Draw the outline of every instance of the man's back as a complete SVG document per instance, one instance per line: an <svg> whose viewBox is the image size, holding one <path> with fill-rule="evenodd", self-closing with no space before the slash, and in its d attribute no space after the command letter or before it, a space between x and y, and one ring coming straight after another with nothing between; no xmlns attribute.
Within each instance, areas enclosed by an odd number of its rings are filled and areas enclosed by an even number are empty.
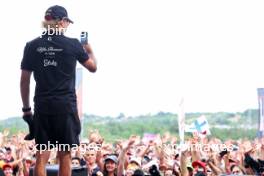
<svg viewBox="0 0 264 176"><path fill-rule="evenodd" d="M27 43L25 50L24 56L21 67L27 70L33 71L34 77L36 82L35 95L34 99L35 103L35 111L43 112L48 113L57 112L76 111L75 79L75 73L76 63L77 59L81 63L85 62L88 58L87 54L84 50L82 46L77 39L73 39L66 37L63 35L44 35Z"/></svg>
<svg viewBox="0 0 264 176"><path fill-rule="evenodd" d="M34 171L34 175L46 175L45 165L47 164L50 154L49 147L40 151L40 146L57 145L63 144L64 149L58 150L59 168L59 176L71 176L71 154L70 149L79 145L79 135L81 130L81 126L77 110L75 90L75 68L77 59L85 68L91 72L96 72L97 66L95 58L91 47L89 43L82 44L75 39L71 39L59 34L53 35L48 33L39 38L27 43L21 65L21 72L20 89L23 105L22 109L23 113L23 119L29 124L30 133L24 138L27 140L35 139L36 146L38 150L36 154L36 162ZM43 24L47 31L56 30L64 32L73 21L68 16L67 11L63 6L55 5L48 8L45 13ZM31 109L29 98L30 92L30 79L33 72L36 83L35 95L34 102L35 100L34 118Z"/></svg>

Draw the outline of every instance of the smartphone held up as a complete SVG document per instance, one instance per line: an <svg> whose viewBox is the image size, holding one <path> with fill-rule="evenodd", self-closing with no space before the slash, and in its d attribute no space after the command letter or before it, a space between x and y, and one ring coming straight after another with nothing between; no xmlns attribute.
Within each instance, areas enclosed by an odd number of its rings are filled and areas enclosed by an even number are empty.
<svg viewBox="0 0 264 176"><path fill-rule="evenodd" d="M85 31L81 32L80 37L80 41L82 45L84 45L88 44L88 32L83 32Z"/></svg>

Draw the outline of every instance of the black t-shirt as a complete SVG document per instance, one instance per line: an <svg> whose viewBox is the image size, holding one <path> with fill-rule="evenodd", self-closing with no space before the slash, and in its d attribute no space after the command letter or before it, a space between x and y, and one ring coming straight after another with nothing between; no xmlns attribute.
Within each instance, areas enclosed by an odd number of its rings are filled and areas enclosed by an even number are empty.
<svg viewBox="0 0 264 176"><path fill-rule="evenodd" d="M78 40L67 37L63 35L44 35L27 43L24 50L24 55L21 64L21 69L25 70L32 71L36 82L34 101L35 105L35 112L51 114L63 113L72 112L77 112L77 108L75 88L75 77L76 63L77 59L80 63L84 63L89 57Z"/></svg>

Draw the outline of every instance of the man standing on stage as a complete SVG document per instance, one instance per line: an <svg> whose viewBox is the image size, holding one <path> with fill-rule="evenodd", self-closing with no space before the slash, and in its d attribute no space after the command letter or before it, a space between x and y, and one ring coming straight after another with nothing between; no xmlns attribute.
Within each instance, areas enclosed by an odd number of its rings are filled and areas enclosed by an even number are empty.
<svg viewBox="0 0 264 176"><path fill-rule="evenodd" d="M82 44L76 39L66 37L64 34L69 24L74 22L68 16L66 9L61 6L56 5L47 9L45 13L45 19L42 25L47 29L41 36L25 44L24 55L21 64L21 78L20 87L23 106L22 111L24 120L29 124L30 130L30 134L25 137L26 141L35 138L37 149L38 149L34 175L41 176L46 175L45 165L47 164L50 153L46 148L43 152L39 145L60 144L71 146L67 150L58 150L59 164L59 176L71 176L71 161L70 148L79 144L79 136L81 128L77 110L77 104L75 88L75 79L76 61L80 63L91 72L96 72L97 66L95 58L91 47L88 43ZM30 80L32 72L36 83L34 101L34 119L32 113L29 99L30 89Z"/></svg>

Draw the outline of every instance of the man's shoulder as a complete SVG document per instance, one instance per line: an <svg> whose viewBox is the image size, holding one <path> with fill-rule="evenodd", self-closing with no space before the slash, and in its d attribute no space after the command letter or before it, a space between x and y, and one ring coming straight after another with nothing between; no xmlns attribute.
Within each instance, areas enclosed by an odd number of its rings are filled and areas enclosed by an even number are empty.
<svg viewBox="0 0 264 176"><path fill-rule="evenodd" d="M62 35L60 36L50 36L50 38L46 36L43 36L37 37L31 40L26 43L26 48L31 51L40 48L47 47L54 44L54 42L55 42L57 46L62 46L65 48L72 48L74 51L77 48L81 47L81 45L78 39L69 37ZM47 41L55 41L51 43Z"/></svg>
<svg viewBox="0 0 264 176"><path fill-rule="evenodd" d="M67 36L63 36L65 40L68 40L70 42L75 42L73 43L79 42L78 39L69 37Z"/></svg>
<svg viewBox="0 0 264 176"><path fill-rule="evenodd" d="M48 41L49 40L51 39L52 40L54 36L39 36L35 38L27 42L27 43L31 44L32 43L40 42L46 39L46 37ZM57 35L56 37L59 39L68 40L66 41L74 42L78 42L80 41L76 38L72 38L64 35Z"/></svg>
<svg viewBox="0 0 264 176"><path fill-rule="evenodd" d="M33 45L40 42L41 41L41 37L37 37L25 43L28 45Z"/></svg>
<svg viewBox="0 0 264 176"><path fill-rule="evenodd" d="M69 49L71 48L72 49L75 51L79 51L78 47L79 48L82 48L82 46L78 39L69 37L67 36L63 36L60 42L63 43L64 47L65 47Z"/></svg>

